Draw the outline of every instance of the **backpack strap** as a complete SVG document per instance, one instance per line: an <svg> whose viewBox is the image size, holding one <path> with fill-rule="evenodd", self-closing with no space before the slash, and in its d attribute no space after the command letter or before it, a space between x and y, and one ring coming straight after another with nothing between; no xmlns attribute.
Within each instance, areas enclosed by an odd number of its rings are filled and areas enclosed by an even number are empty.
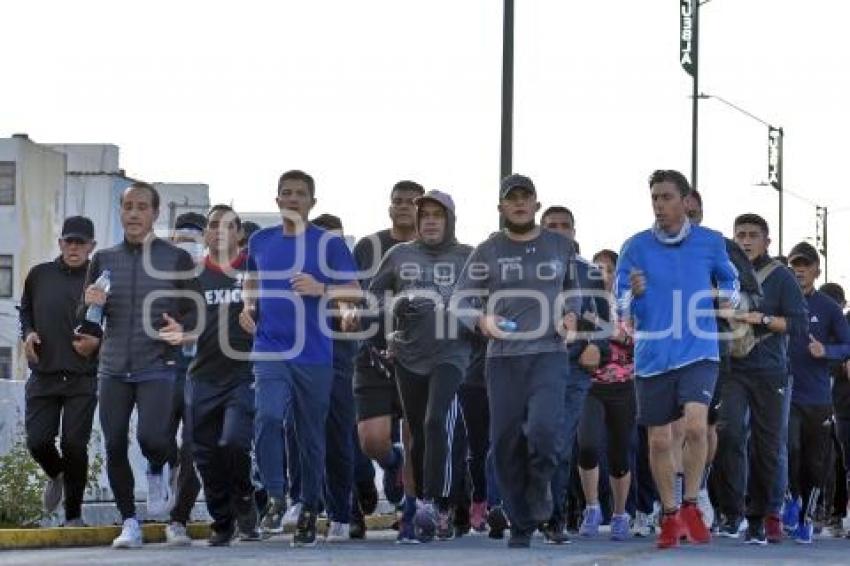
<svg viewBox="0 0 850 566"><path fill-rule="evenodd" d="M768 263L756 272L756 277L760 286L762 286L768 277L779 267L783 267L783 265L779 262L777 260L771 259Z"/></svg>

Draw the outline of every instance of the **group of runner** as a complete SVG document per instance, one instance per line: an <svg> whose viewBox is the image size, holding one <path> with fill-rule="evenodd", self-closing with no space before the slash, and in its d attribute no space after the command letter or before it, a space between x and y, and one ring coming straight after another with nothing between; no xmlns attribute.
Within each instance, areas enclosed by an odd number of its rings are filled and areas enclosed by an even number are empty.
<svg viewBox="0 0 850 566"><path fill-rule="evenodd" d="M108 478L123 524L113 547L132 548L143 545L128 444L133 412L137 442L147 463L146 518L168 515L167 543L190 544L186 526L201 488L212 520L209 545L280 535L288 522L294 524L293 546L315 546L319 515L327 517L327 542L366 537L366 518L377 506L376 468L381 468L383 495L398 511L398 543L444 541L472 531L508 539L508 547L527 548L538 530L546 543L566 544L573 528L583 537L597 536L605 523L614 541L650 535L657 524L657 546L709 542L713 532L754 544L779 543L785 536L811 544L818 515L831 510L836 533L846 508L850 445L850 328L843 314L844 291L833 282L816 291L820 257L811 244L799 243L784 262L768 256L769 224L755 213L736 217L730 238L702 226L702 198L676 170L655 170L648 183L655 222L614 251L598 250L590 261L579 255L574 214L562 204L541 211L534 182L521 174L501 179L498 206L503 227L474 248L457 241L455 204L451 194L402 180L390 190L389 228L361 239L350 252L338 216L311 217L317 190L312 176L294 169L280 176L276 197L282 224L251 231L227 204L179 216L169 240L152 232L161 205L154 186L136 181L121 194L122 243L94 253L94 225L84 216L65 219L56 259L31 268L21 300L21 335L31 370L26 389L26 444L47 475L44 508L52 513L64 498L64 525L81 526L88 461L87 447L97 406L103 434Z"/></svg>

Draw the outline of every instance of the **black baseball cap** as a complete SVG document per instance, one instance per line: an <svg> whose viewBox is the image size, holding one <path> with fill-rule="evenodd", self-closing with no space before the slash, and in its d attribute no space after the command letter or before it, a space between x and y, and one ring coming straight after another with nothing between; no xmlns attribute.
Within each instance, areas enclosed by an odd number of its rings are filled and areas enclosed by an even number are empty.
<svg viewBox="0 0 850 566"><path fill-rule="evenodd" d="M175 221L175 230L194 230L202 232L205 230L207 222L206 217L196 212L186 212L178 216Z"/></svg>
<svg viewBox="0 0 850 566"><path fill-rule="evenodd" d="M800 242L793 247L788 256L788 260L789 264L793 264L797 259L803 259L809 263L820 264L820 258L816 249L809 242Z"/></svg>
<svg viewBox="0 0 850 566"><path fill-rule="evenodd" d="M73 216L65 219L63 223L61 234L61 239L66 240L81 240L87 242L94 240L94 228L93 223L89 218L82 216Z"/></svg>
<svg viewBox="0 0 850 566"><path fill-rule="evenodd" d="M522 188L527 190L536 196L536 190L534 184L530 178L519 174L512 174L503 178L500 184L500 200L506 198L510 191L516 188Z"/></svg>

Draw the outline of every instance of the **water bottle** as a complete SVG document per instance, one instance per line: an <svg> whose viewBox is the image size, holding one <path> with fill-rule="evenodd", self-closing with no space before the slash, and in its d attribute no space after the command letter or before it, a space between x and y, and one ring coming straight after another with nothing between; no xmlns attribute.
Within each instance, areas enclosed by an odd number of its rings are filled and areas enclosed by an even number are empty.
<svg viewBox="0 0 850 566"><path fill-rule="evenodd" d="M504 319L497 322L497 327L501 330L505 332L515 332L518 327L516 322L511 320Z"/></svg>
<svg viewBox="0 0 850 566"><path fill-rule="evenodd" d="M183 345L182 350L183 356L187 358L194 358L197 353L197 341L192 341L194 342L187 343Z"/></svg>
<svg viewBox="0 0 850 566"><path fill-rule="evenodd" d="M96 325L101 325L103 314L103 305L92 304L86 309L85 320ZM111 275L109 270L104 270L93 285L108 294L110 290L111 284L110 277Z"/></svg>

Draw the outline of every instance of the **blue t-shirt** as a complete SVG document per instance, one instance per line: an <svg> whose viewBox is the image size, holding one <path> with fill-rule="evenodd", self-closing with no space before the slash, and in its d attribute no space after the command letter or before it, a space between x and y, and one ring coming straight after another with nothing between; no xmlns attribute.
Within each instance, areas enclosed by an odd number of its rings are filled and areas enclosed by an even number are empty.
<svg viewBox="0 0 850 566"><path fill-rule="evenodd" d="M253 349L256 359L263 359L263 354L278 354L277 359L302 364L332 366L333 360L332 338L328 331L330 325L326 309L320 309L321 297L301 297L292 290L290 279L299 273L312 275L316 281L326 284L339 284L354 281L357 270L351 253L343 239L309 223L307 229L297 236L284 234L281 225L260 230L253 234L249 242L247 268L258 276L260 295L257 302L258 317Z"/></svg>

